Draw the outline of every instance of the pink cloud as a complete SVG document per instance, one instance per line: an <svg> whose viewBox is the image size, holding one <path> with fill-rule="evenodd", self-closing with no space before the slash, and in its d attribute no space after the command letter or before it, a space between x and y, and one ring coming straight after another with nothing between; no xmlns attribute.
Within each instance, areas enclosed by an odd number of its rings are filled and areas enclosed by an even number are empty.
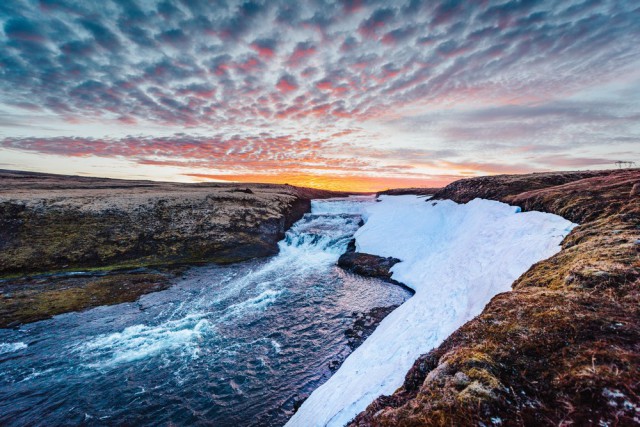
<svg viewBox="0 0 640 427"><path fill-rule="evenodd" d="M298 89L298 85L292 77L282 76L278 81L276 85L277 89L282 93L285 94L294 91Z"/></svg>
<svg viewBox="0 0 640 427"><path fill-rule="evenodd" d="M294 50L287 61L289 66L296 67L300 65L310 57L317 52L317 48L309 44L299 43Z"/></svg>

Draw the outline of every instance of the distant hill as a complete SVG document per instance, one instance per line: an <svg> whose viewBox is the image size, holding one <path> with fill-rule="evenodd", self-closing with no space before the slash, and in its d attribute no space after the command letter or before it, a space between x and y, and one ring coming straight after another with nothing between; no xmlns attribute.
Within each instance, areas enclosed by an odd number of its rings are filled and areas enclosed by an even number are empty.
<svg viewBox="0 0 640 427"><path fill-rule="evenodd" d="M417 187L407 188L390 189L378 192L376 195L378 196L383 195L390 195L394 196L401 195L432 195L441 189L439 188Z"/></svg>

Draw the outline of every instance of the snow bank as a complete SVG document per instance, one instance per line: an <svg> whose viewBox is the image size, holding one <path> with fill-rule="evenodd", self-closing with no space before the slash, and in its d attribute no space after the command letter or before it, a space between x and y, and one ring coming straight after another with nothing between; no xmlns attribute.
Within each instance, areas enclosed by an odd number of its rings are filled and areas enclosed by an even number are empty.
<svg viewBox="0 0 640 427"><path fill-rule="evenodd" d="M572 223L556 215L534 212L521 213L519 208L493 201L477 199L463 205L448 201L427 202L414 196L388 196L367 208L367 223L356 233L357 251L398 258L403 261L392 268L393 278L413 288L416 294L382 321L373 334L348 357L336 373L324 384L312 393L289 422L287 426L344 426L378 396L392 394L402 383L407 372L418 357L438 345L455 330L480 313L493 296L509 290L513 282L533 264L558 252L560 243L573 227Z"/></svg>

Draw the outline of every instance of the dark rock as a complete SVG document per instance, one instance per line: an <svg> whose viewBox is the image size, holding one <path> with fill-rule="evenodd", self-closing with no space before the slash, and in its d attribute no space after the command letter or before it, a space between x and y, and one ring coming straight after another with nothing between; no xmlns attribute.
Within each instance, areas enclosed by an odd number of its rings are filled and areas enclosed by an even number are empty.
<svg viewBox="0 0 640 427"><path fill-rule="evenodd" d="M341 364L341 361L337 360L331 360L328 365L329 369L332 373L336 372Z"/></svg>
<svg viewBox="0 0 640 427"><path fill-rule="evenodd" d="M353 319L353 325L345 331L345 335L347 338L349 347L353 350L363 343L373 332L377 326L385 317L400 305L391 305L393 306L381 307L376 307L365 313L361 312L354 312L352 315Z"/></svg>
<svg viewBox="0 0 640 427"><path fill-rule="evenodd" d="M356 251L356 240L355 238L350 240L347 246L345 253L352 253ZM364 224L358 226L360 226L360 227Z"/></svg>
<svg viewBox="0 0 640 427"><path fill-rule="evenodd" d="M234 189L230 191L233 192L238 192L248 194L254 194L252 190L250 188L246 188L244 189Z"/></svg>
<svg viewBox="0 0 640 427"><path fill-rule="evenodd" d="M308 399L309 395L305 395L307 394L300 396L295 398L294 402L293 403L293 411L294 413L297 412L304 402Z"/></svg>
<svg viewBox="0 0 640 427"><path fill-rule="evenodd" d="M390 268L401 260L391 257L387 257L387 258L369 254L356 252L346 252L345 254L341 255L338 261L338 266L348 271L362 276L379 278L387 280L391 279Z"/></svg>

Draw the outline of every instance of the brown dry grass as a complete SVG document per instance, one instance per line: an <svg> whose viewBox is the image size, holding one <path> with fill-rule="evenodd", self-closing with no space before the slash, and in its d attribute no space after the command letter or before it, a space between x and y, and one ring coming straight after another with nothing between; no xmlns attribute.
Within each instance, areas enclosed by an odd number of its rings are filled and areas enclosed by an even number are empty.
<svg viewBox="0 0 640 427"><path fill-rule="evenodd" d="M99 267L135 267L197 262L231 262L275 253L285 230L309 208L310 199L344 195L339 193L281 185L251 184L188 184L119 180L4 171L0 171L0 277Z"/></svg>
<svg viewBox="0 0 640 427"><path fill-rule="evenodd" d="M526 192L526 177L482 178L480 184L468 179L466 185L457 184L441 192L458 201L470 201L479 188L479 197L491 197L532 210L552 212L582 223L565 238L562 251L549 259L536 264L513 284L514 291L496 296L480 315L459 329L440 346L420 358L407 375L404 386L392 396L379 398L352 422L356 426L573 425L606 425L615 426L638 425L640 417L640 198L631 190L640 180L640 170L599 172L595 175L567 183L566 173L557 179L548 175L543 178L549 185L540 189L540 176L532 178L534 190Z"/></svg>

